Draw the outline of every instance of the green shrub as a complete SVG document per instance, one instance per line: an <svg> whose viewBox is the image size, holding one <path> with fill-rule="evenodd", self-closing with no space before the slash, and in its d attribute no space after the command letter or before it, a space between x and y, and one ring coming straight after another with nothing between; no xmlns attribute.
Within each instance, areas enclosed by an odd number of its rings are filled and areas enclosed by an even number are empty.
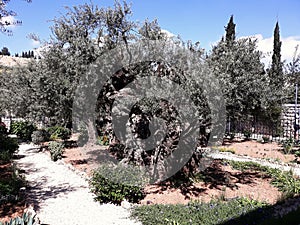
<svg viewBox="0 0 300 225"><path fill-rule="evenodd" d="M23 214L22 217L17 217L13 219L12 218L9 222L5 222L4 224L0 222L0 225L39 225L40 223L36 215L37 214L33 215L31 213L27 213L27 212Z"/></svg>
<svg viewBox="0 0 300 225"><path fill-rule="evenodd" d="M294 146L294 141L291 137L290 139L284 140L281 142L281 144L283 148L285 154L290 154L290 153Z"/></svg>
<svg viewBox="0 0 300 225"><path fill-rule="evenodd" d="M134 203L138 202L146 196L143 191L143 187L147 182L146 175L141 170L136 167L129 165L122 165L120 164L116 166L107 164L104 164L95 170L90 181L91 191L96 195L95 199L101 203L110 203L119 204L125 199L130 202Z"/></svg>
<svg viewBox="0 0 300 225"><path fill-rule="evenodd" d="M270 137L268 136L263 136L262 139L263 139L263 143L268 143L270 141Z"/></svg>
<svg viewBox="0 0 300 225"><path fill-rule="evenodd" d="M101 136L99 136L97 140L97 144L105 146L108 146L109 144L109 138L105 135Z"/></svg>
<svg viewBox="0 0 300 225"><path fill-rule="evenodd" d="M71 133L70 129L60 126L55 126L47 128L47 131L50 135L50 139L53 140L61 139L64 140L68 139L70 137Z"/></svg>
<svg viewBox="0 0 300 225"><path fill-rule="evenodd" d="M245 140L250 140L252 133L250 130L245 130L244 133Z"/></svg>
<svg viewBox="0 0 300 225"><path fill-rule="evenodd" d="M57 161L58 159L62 159L62 156L64 152L64 144L59 142L53 141L52 140L49 144L49 147L51 158L53 161Z"/></svg>
<svg viewBox="0 0 300 225"><path fill-rule="evenodd" d="M43 129L41 130L37 130L32 133L31 138L33 143L36 144L40 144L42 142L48 141L50 137L49 133L45 130Z"/></svg>
<svg viewBox="0 0 300 225"><path fill-rule="evenodd" d="M0 135L0 159L4 161L9 161L14 153L16 152L19 146L18 145L17 140L14 139L6 136L4 135Z"/></svg>
<svg viewBox="0 0 300 225"><path fill-rule="evenodd" d="M3 177L0 179L0 205L2 205L4 203L8 203L8 202L12 203L20 199L19 194L20 188L25 186L26 183L25 182L24 177L20 176L18 170L14 164L11 168L12 172L12 174L11 176ZM10 172L10 170L7 170L7 172Z"/></svg>
<svg viewBox="0 0 300 225"><path fill-rule="evenodd" d="M33 124L27 121L20 121L16 122L13 122L11 125L11 133L17 135L21 140L26 141L31 141L31 136L34 130L35 131L37 129Z"/></svg>
<svg viewBox="0 0 300 225"><path fill-rule="evenodd" d="M0 122L0 135L6 135L7 134L7 130L6 125L2 122Z"/></svg>

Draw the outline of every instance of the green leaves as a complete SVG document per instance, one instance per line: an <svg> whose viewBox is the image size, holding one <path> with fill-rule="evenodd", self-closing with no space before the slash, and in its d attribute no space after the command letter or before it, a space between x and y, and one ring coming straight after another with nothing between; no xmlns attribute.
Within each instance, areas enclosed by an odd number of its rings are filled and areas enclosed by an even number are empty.
<svg viewBox="0 0 300 225"><path fill-rule="evenodd" d="M145 174L137 168L130 165L125 166L118 164L120 165L115 166L107 164L102 165L94 172L90 182L92 192L97 195L95 199L101 203L108 203L121 204L122 201L126 199L129 202L136 203L145 197L144 196L143 187L147 181L145 180L146 178Z"/></svg>
<svg viewBox="0 0 300 225"><path fill-rule="evenodd" d="M31 123L27 121L20 121L16 122L13 122L11 126L11 133L17 135L21 140L25 141L29 141L31 140L31 136L34 130L35 132L36 128L32 123Z"/></svg>
<svg viewBox="0 0 300 225"><path fill-rule="evenodd" d="M196 225L200 224L205 225L222 224L227 222L225 221L233 220L241 216L245 215L242 221L238 221L241 223L231 223L234 224L251 224L253 220L257 221L261 220L268 214L267 210L265 211L260 210L252 216L246 215L254 210L263 209L268 205L260 202L246 198L239 198L227 202L217 201L212 201L208 203L192 202L186 205L176 204L178 205L147 205L135 207L133 211L132 216L139 219L144 225L160 224L167 225L187 224Z"/></svg>
<svg viewBox="0 0 300 225"><path fill-rule="evenodd" d="M62 156L64 152L64 144L59 142L53 141L52 140L49 144L49 147L51 158L53 161L58 161L56 160L62 159Z"/></svg>
<svg viewBox="0 0 300 225"><path fill-rule="evenodd" d="M230 46L227 45L225 41L220 41L213 49L207 60L208 64L222 85L222 91L226 100L226 105L227 115L229 115L233 118L239 118L253 113L257 109L261 108L261 104L265 98L266 75L264 72L264 67L260 60L261 60L261 52L258 51L256 45L257 41L250 38L244 38L232 42Z"/></svg>
<svg viewBox="0 0 300 225"><path fill-rule="evenodd" d="M0 225L38 225L40 224L38 219L36 215L37 214L33 215L32 214L27 212L23 214L22 217L17 217L13 219L12 218L9 222L5 222L4 224L0 222Z"/></svg>

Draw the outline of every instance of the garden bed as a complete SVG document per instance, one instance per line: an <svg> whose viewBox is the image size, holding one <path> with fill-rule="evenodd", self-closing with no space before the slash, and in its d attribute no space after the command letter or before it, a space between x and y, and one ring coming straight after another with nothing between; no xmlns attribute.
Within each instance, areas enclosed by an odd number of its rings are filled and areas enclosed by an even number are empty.
<svg viewBox="0 0 300 225"><path fill-rule="evenodd" d="M246 197L260 201L264 201L273 204L281 197L281 192L275 187L270 184L272 178L264 177L260 172L246 171L242 172L225 165L219 160L215 160L214 164L208 169L207 176L216 181L211 183L200 180L193 183L193 185L184 188L174 187L168 184L160 185L150 185L146 186L145 191L146 195L145 199L141 201L141 204L186 204L192 200L199 200L205 202L215 199L222 198L230 199L238 197ZM256 158L268 158L277 161L281 160L285 162L289 162L296 158L291 154L286 155L282 152L282 148L276 143L261 143L253 141L226 143L222 148L234 150L235 154L244 155ZM105 152L106 147L96 145L88 149L82 148L67 148L64 154L64 161L72 165L76 168L87 173L90 175L92 170L96 168L99 164L99 158L108 157Z"/></svg>

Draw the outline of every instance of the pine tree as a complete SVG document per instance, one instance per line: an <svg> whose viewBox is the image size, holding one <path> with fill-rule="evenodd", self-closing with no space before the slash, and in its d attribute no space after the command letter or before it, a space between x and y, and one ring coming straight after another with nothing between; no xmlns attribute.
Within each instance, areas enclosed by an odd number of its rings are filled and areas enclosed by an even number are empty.
<svg viewBox="0 0 300 225"><path fill-rule="evenodd" d="M230 19L226 27L225 26L226 36L226 41L227 45L229 45L234 41L235 41L236 36L235 35L235 28L236 24L234 24L233 19L233 15L231 15Z"/></svg>

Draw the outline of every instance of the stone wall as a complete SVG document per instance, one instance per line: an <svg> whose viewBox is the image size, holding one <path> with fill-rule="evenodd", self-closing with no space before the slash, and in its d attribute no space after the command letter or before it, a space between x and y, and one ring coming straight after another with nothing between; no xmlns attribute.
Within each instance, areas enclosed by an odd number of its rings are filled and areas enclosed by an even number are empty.
<svg viewBox="0 0 300 225"><path fill-rule="evenodd" d="M300 113L300 105L297 106L296 113L296 120L295 122L295 104L284 104L283 107L281 118L282 122L281 122L283 129L283 136L286 137L294 137L294 126L296 121L296 125L297 126L299 126L300 124L299 111ZM300 135L299 129L298 128L297 135Z"/></svg>

